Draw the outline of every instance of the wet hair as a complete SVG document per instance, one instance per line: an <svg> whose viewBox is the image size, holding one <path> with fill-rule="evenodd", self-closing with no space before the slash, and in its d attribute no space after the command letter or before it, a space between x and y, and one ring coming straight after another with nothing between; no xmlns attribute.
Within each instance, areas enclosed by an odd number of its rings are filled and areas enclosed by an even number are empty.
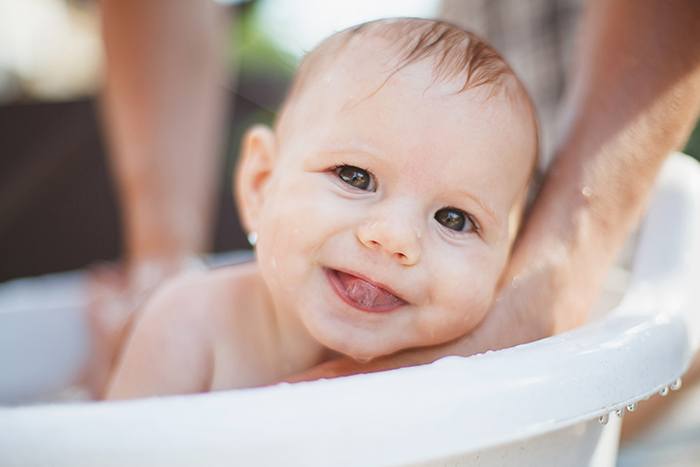
<svg viewBox="0 0 700 467"><path fill-rule="evenodd" d="M509 94L513 91L529 98L522 85L504 58L487 42L475 34L446 21L414 18L391 18L367 22L341 31L324 40L321 44L307 54L302 61L288 96L295 96L317 69L329 56L336 57L342 54L342 49L351 45L354 38L377 37L385 39L396 51L396 63L386 76L385 83L394 75L409 65L431 59L433 67L433 80L438 83L461 79L462 85L458 92L488 85L491 87L489 96L501 90Z"/></svg>
<svg viewBox="0 0 700 467"><path fill-rule="evenodd" d="M396 43L400 55L398 64L389 77L409 65L428 59L432 59L434 76L435 81L448 81L462 78L463 84L459 92L489 84L496 86L501 85L503 80L515 76L508 64L494 48L478 36L446 21L409 18L389 20L379 20L361 24L340 33L350 39L354 36L364 34L376 34Z"/></svg>

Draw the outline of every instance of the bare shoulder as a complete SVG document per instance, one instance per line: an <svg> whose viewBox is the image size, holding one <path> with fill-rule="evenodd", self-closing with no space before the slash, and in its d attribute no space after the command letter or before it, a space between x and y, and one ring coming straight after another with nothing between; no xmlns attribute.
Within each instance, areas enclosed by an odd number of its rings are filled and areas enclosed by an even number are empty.
<svg viewBox="0 0 700 467"><path fill-rule="evenodd" d="M231 338L230 333L233 329L248 328L252 317L260 317L260 313L252 313L247 310L259 308L261 285L256 273L258 268L253 264L244 264L219 269L193 273L175 279L165 284L154 295L141 314L137 325L151 329L166 338L187 341L197 340L211 345L217 340Z"/></svg>
<svg viewBox="0 0 700 467"><path fill-rule="evenodd" d="M175 319L177 323L191 325L200 330L215 329L217 323L213 322L221 313L216 313L222 309L230 309L236 305L237 294L231 292L242 287L237 283L244 279L237 266L223 269L192 273L177 278L163 285L153 296L143 313L142 319L148 319L158 321L171 321Z"/></svg>
<svg viewBox="0 0 700 467"><path fill-rule="evenodd" d="M226 334L231 328L231 320L238 315L242 305L238 291L245 290L251 274L248 266L238 266L219 270L193 273L175 279L163 285L151 298L140 312L131 332L111 381L108 398L124 398L154 395L190 393L209 390L215 376L218 342L230 339Z"/></svg>

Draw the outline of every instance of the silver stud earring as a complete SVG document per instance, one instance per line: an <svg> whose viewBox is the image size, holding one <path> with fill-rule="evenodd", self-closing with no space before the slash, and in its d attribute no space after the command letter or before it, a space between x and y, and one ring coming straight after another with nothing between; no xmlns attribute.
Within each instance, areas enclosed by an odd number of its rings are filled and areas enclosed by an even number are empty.
<svg viewBox="0 0 700 467"><path fill-rule="evenodd" d="M257 234L255 231L251 231L253 232L248 233L247 238L249 244L254 248L257 242Z"/></svg>

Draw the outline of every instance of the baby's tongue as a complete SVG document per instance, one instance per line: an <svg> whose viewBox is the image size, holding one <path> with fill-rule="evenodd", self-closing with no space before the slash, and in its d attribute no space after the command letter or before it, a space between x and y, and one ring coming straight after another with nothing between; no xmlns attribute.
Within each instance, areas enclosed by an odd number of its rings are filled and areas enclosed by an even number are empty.
<svg viewBox="0 0 700 467"><path fill-rule="evenodd" d="M345 289L348 297L352 300L356 302L361 306L366 308L383 307L393 305L401 301L399 298L388 292L364 280L352 275L337 271L338 278Z"/></svg>

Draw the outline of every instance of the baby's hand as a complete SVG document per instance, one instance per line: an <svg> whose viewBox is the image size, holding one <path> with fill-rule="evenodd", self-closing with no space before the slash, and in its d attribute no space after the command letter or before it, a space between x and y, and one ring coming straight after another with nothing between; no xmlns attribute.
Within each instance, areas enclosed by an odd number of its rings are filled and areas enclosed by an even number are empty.
<svg viewBox="0 0 700 467"><path fill-rule="evenodd" d="M371 363L365 364L361 364L347 357L342 357L329 361L316 366L302 373L296 374L289 377L285 378L284 382L293 383L307 381L312 381L327 378L332 378L376 371L380 371L384 368L375 369L371 369Z"/></svg>
<svg viewBox="0 0 700 467"><path fill-rule="evenodd" d="M430 363L446 355L454 355L453 351L448 347L452 344L447 344L428 348L408 350L373 360L369 362L359 362L348 357L339 357L316 366L304 372L287 377L284 381L291 383L333 378L351 375L376 372Z"/></svg>

